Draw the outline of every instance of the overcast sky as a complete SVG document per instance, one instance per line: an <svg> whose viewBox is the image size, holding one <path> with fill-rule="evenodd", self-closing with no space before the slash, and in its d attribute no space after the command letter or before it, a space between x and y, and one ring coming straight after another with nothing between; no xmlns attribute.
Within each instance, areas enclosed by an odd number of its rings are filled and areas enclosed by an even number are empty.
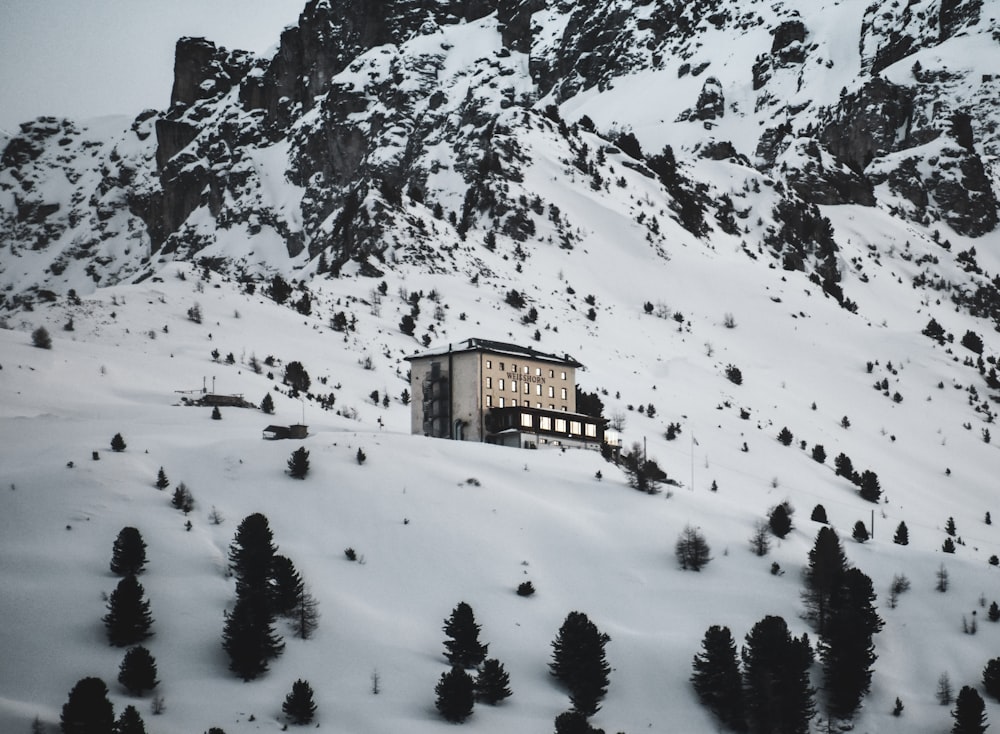
<svg viewBox="0 0 1000 734"><path fill-rule="evenodd" d="M17 133L18 123L43 115L63 116L79 120L111 114L135 115L146 108L165 109L170 99L175 41L181 36L203 36L223 46L264 53L277 44L283 27L295 23L307 0L0 0L0 130ZM6 138L0 134L0 148Z"/></svg>

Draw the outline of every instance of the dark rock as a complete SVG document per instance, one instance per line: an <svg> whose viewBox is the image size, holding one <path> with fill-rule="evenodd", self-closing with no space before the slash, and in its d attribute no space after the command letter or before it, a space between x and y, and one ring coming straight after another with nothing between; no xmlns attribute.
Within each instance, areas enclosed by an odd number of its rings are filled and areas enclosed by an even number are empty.
<svg viewBox="0 0 1000 734"><path fill-rule="evenodd" d="M186 122L161 118L156 120L154 127L157 141L156 161L158 169L163 170L171 159L178 153L185 148L194 140L198 133L198 128Z"/></svg>
<svg viewBox="0 0 1000 734"><path fill-rule="evenodd" d="M497 11L501 34L504 45L512 50L524 53L529 53L532 45L531 24L531 15L545 8L545 0L500 0L497 4Z"/></svg>
<svg viewBox="0 0 1000 734"><path fill-rule="evenodd" d="M965 28L979 23L982 6L982 0L941 0L939 15L939 41L942 42L952 37Z"/></svg>
<svg viewBox="0 0 1000 734"><path fill-rule="evenodd" d="M805 40L807 32L806 26L800 20L790 20L782 23L772 30L773 39L771 51L772 54L777 54L788 47L793 43L801 43Z"/></svg>
<svg viewBox="0 0 1000 734"><path fill-rule="evenodd" d="M906 88L895 85L877 76L855 93L843 96L820 131L819 139L835 157L840 162L860 174L874 157L896 150L901 130L908 132L913 112L913 93Z"/></svg>

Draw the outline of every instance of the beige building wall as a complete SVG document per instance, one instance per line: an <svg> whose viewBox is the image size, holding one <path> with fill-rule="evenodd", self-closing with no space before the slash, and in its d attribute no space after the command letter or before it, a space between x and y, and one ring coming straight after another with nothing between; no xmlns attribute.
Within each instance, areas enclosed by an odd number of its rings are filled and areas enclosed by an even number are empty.
<svg viewBox="0 0 1000 734"><path fill-rule="evenodd" d="M484 409L495 407L527 406L560 411L576 412L575 388L575 367L503 354L485 353L481 355L482 371L481 395Z"/></svg>

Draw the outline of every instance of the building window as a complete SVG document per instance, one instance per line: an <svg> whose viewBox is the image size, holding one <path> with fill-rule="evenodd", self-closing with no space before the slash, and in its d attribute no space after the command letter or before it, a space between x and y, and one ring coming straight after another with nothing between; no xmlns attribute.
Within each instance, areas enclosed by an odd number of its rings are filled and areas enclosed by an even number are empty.
<svg viewBox="0 0 1000 734"><path fill-rule="evenodd" d="M568 395L567 388L561 388L561 399L566 400Z"/></svg>
<svg viewBox="0 0 1000 734"><path fill-rule="evenodd" d="M550 369L549 371L549 375L547 375L551 378L554 378L554 370Z"/></svg>
<svg viewBox="0 0 1000 734"><path fill-rule="evenodd" d="M502 362L498 362L498 368L501 372L502 371L504 370L504 363Z"/></svg>
<svg viewBox="0 0 1000 734"><path fill-rule="evenodd" d="M570 421L570 433L573 434L578 435L582 434L582 426L581 422L577 421Z"/></svg>
<svg viewBox="0 0 1000 734"><path fill-rule="evenodd" d="M516 380L515 382L513 379L510 383L511 391L516 393L518 389Z"/></svg>
<svg viewBox="0 0 1000 734"><path fill-rule="evenodd" d="M504 390L505 384L504 385L504 380L505 379L501 378L498 381L498 386L500 391Z"/></svg>
<svg viewBox="0 0 1000 734"><path fill-rule="evenodd" d="M548 389L548 397L553 398L554 398L555 394L555 390L554 386L549 386Z"/></svg>
<svg viewBox="0 0 1000 734"><path fill-rule="evenodd" d="M596 438L597 436L597 428L596 424L589 424L589 423L585 425L585 434L587 437Z"/></svg>
<svg viewBox="0 0 1000 734"><path fill-rule="evenodd" d="M562 371L561 374L561 378L562 380L566 380L567 378L567 373L564 371Z"/></svg>
<svg viewBox="0 0 1000 734"><path fill-rule="evenodd" d="M485 402L486 406L488 407L492 407L493 402L492 395L486 395Z"/></svg>
<svg viewBox="0 0 1000 734"><path fill-rule="evenodd" d="M518 401L516 399L512 399L511 401L511 405L512 407L516 407L518 405Z"/></svg>
<svg viewBox="0 0 1000 734"><path fill-rule="evenodd" d="M565 433L567 426L567 421L564 419L560 419L556 418L555 421L555 428L556 432Z"/></svg>
<svg viewBox="0 0 1000 734"><path fill-rule="evenodd" d="M542 404L540 403L536 403L536 408L540 409L542 408Z"/></svg>
<svg viewBox="0 0 1000 734"><path fill-rule="evenodd" d="M548 407L549 410L555 410L555 406L551 404Z"/></svg>
<svg viewBox="0 0 1000 734"><path fill-rule="evenodd" d="M512 363L511 367L511 371L515 373L517 372L517 365L513 363Z"/></svg>
<svg viewBox="0 0 1000 734"><path fill-rule="evenodd" d="M533 423L531 414L527 413L521 413L521 427L531 428L533 427Z"/></svg>
<svg viewBox="0 0 1000 734"><path fill-rule="evenodd" d="M504 399L503 397L499 397L498 402L498 407L503 408L504 406Z"/></svg>
<svg viewBox="0 0 1000 734"><path fill-rule="evenodd" d="M539 426L540 430L550 431L552 427L552 421L551 417L545 416L540 416L539 421Z"/></svg>
<svg viewBox="0 0 1000 734"><path fill-rule="evenodd" d="M568 412L568 410L567 406L564 405L559 409L563 412Z"/></svg>
<svg viewBox="0 0 1000 734"><path fill-rule="evenodd" d="M536 384L536 394L539 396L543 395L542 394L542 385L540 384Z"/></svg>
<svg viewBox="0 0 1000 734"><path fill-rule="evenodd" d="M490 360L486 360L485 363L485 368L487 369L491 369L492 367L492 361Z"/></svg>
<svg viewBox="0 0 1000 734"><path fill-rule="evenodd" d="M535 371L535 375L537 376L541 376L542 372L541 368L536 368Z"/></svg>
<svg viewBox="0 0 1000 734"><path fill-rule="evenodd" d="M492 388L492 378L490 377L486 377L485 380L485 386L488 390Z"/></svg>
<svg viewBox="0 0 1000 734"><path fill-rule="evenodd" d="M523 392L526 394L530 394L530 385L528 382L524 382L523 387L524 387Z"/></svg>
<svg viewBox="0 0 1000 734"><path fill-rule="evenodd" d="M523 368L523 373L525 374L529 374L529 366L525 365Z"/></svg>

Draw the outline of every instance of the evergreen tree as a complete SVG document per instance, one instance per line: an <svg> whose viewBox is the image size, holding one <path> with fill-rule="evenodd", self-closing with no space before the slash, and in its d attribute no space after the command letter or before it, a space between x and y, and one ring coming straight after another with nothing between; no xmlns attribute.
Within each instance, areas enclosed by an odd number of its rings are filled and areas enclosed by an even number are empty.
<svg viewBox="0 0 1000 734"><path fill-rule="evenodd" d="M271 605L275 614L286 616L293 615L299 603L304 592L304 585L302 579L291 560L282 555L274 555L272 564Z"/></svg>
<svg viewBox="0 0 1000 734"><path fill-rule="evenodd" d="M985 704L979 693L973 688L969 686L963 686L956 699L956 706L953 712L954 723L951 734L983 734L987 728L985 709Z"/></svg>
<svg viewBox="0 0 1000 734"><path fill-rule="evenodd" d="M449 637L444 643L446 649L445 658L454 666L465 668L478 667L486 657L488 650L488 644L480 644L479 639L480 626L475 622L473 610L468 604L462 601L454 609L450 617L445 620L443 630Z"/></svg>
<svg viewBox="0 0 1000 734"><path fill-rule="evenodd" d="M308 473L309 469L309 452L303 447L299 447L291 455L287 462L289 473L293 478L300 479L304 479Z"/></svg>
<svg viewBox="0 0 1000 734"><path fill-rule="evenodd" d="M778 441L784 445L788 446L792 443L793 439L793 435L787 427L783 427L777 436Z"/></svg>
<svg viewBox="0 0 1000 734"><path fill-rule="evenodd" d="M587 717L576 711L567 711L560 714L555 718L554 725L554 730L555 734L604 734L604 730L595 728L588 722Z"/></svg>
<svg viewBox="0 0 1000 734"><path fill-rule="evenodd" d="M214 420L221 420L222 416L218 406L214 406L210 417Z"/></svg>
<svg viewBox="0 0 1000 734"><path fill-rule="evenodd" d="M273 537L267 518L262 513L253 513L245 518L239 525L229 550L229 558L230 568L236 579L236 594L241 597L251 593L266 597L268 593L268 589L273 560L277 549L272 541Z"/></svg>
<svg viewBox="0 0 1000 734"><path fill-rule="evenodd" d="M701 702L715 714L725 726L738 731L746 728L743 698L742 682L736 645L728 627L713 625L706 631L702 644L702 652L694 656L691 682Z"/></svg>
<svg viewBox="0 0 1000 734"><path fill-rule="evenodd" d="M127 446L121 434L122 433L116 433L113 437L111 441L111 449L115 452L121 452L125 450Z"/></svg>
<svg viewBox="0 0 1000 734"><path fill-rule="evenodd" d="M131 574L135 575L142 574L146 561L146 545L139 531L133 527L124 527L119 533L113 545L110 569L113 573L123 576Z"/></svg>
<svg viewBox="0 0 1000 734"><path fill-rule="evenodd" d="M108 605L108 613L103 617L109 644L120 647L135 644L150 636L153 620L151 616L149 601L145 599L143 588L134 575L129 575L120 580L115 590L111 593Z"/></svg>
<svg viewBox="0 0 1000 734"><path fill-rule="evenodd" d="M1000 658L993 658L988 661L983 671L983 685L986 692L996 700L1000 700Z"/></svg>
<svg viewBox="0 0 1000 734"><path fill-rule="evenodd" d="M950 537L946 537L943 543L942 547L942 551L946 553L953 554L955 553L955 544Z"/></svg>
<svg viewBox="0 0 1000 734"><path fill-rule="evenodd" d="M881 494L881 490L878 478L876 474L870 470L866 470L861 474L860 481L860 494L862 498L870 502L875 503L879 501Z"/></svg>
<svg viewBox="0 0 1000 734"><path fill-rule="evenodd" d="M114 734L146 734L144 722L136 708L131 705L127 705L115 723Z"/></svg>
<svg viewBox="0 0 1000 734"><path fill-rule="evenodd" d="M894 543L901 545L908 545L908 529L905 523L901 521L897 527L893 540Z"/></svg>
<svg viewBox="0 0 1000 734"><path fill-rule="evenodd" d="M810 721L814 715L813 690L809 684L809 669L814 658L807 637L792 638L783 617L767 616L756 624L747 637L742 653L745 697L748 722L753 734L808 734Z"/></svg>
<svg viewBox="0 0 1000 734"><path fill-rule="evenodd" d="M436 707L443 717L450 722L457 723L462 722L472 714L474 703L474 681L464 669L456 666L442 675L435 688L436 697Z"/></svg>
<svg viewBox="0 0 1000 734"><path fill-rule="evenodd" d="M318 609L318 603L308 591L303 590L298 603L290 616L294 635L302 639L309 639L318 627L319 614Z"/></svg>
<svg viewBox="0 0 1000 734"><path fill-rule="evenodd" d="M828 521L826 510L822 504L817 504L813 510L810 519L815 522L818 522L827 525Z"/></svg>
<svg viewBox="0 0 1000 734"><path fill-rule="evenodd" d="M988 619L992 622L996 622L1000 621L1000 606L998 606L997 602L993 601L990 605L988 612Z"/></svg>
<svg viewBox="0 0 1000 734"><path fill-rule="evenodd" d="M607 662L604 648L611 638L606 634L602 633L584 613L574 611L568 614L553 644L553 659L550 665L550 672L568 689L574 710L589 717L600 709L600 701L606 694L609 683L610 666Z"/></svg>
<svg viewBox="0 0 1000 734"><path fill-rule="evenodd" d="M812 457L816 462L821 463L825 463L826 453L824 448L821 444L816 444L813 448L812 453Z"/></svg>
<svg viewBox="0 0 1000 734"><path fill-rule="evenodd" d="M866 542L869 538L869 533L863 521L858 520L855 524L852 533L853 538L860 543Z"/></svg>
<svg viewBox="0 0 1000 734"><path fill-rule="evenodd" d="M108 734L114 729L114 714L113 705L109 699L107 686L101 679L94 677L87 677L78 681L69 694L68 700L62 707L60 722L62 734Z"/></svg>
<svg viewBox="0 0 1000 734"><path fill-rule="evenodd" d="M840 583L831 598L829 623L820 645L824 682L829 711L833 716L848 717L858 709L863 696L869 692L873 665L876 659L872 637L882 629L883 622L874 609L875 594L870 578L856 568L849 568L844 572Z"/></svg>
<svg viewBox="0 0 1000 734"><path fill-rule="evenodd" d="M273 414L275 409L273 399L270 393L267 393L263 399L260 407L261 411L267 414Z"/></svg>
<svg viewBox="0 0 1000 734"><path fill-rule="evenodd" d="M163 490L169 487L170 483L165 472L163 467L161 466L158 472L157 479L155 483L156 488L162 491Z"/></svg>
<svg viewBox="0 0 1000 734"><path fill-rule="evenodd" d="M289 718L293 725L304 725L313 722L316 710L316 705L313 700L313 690L307 681L299 679L294 682L291 692L286 697L281 709Z"/></svg>
<svg viewBox="0 0 1000 734"><path fill-rule="evenodd" d="M841 453L834 458L835 474L838 476L843 476L849 480L854 481L854 474L855 474L852 461L848 455Z"/></svg>
<svg viewBox="0 0 1000 734"><path fill-rule="evenodd" d="M836 531L828 526L820 527L813 547L808 554L808 564L805 574L805 583L806 589L803 596L808 612L808 617L816 623L817 630L821 635L825 633L828 610L832 596L840 585L844 574L849 565Z"/></svg>
<svg viewBox="0 0 1000 734"><path fill-rule="evenodd" d="M477 699L491 705L495 705L512 695L509 675L502 664L498 660L492 658L485 660L475 680L475 691Z"/></svg>
<svg viewBox="0 0 1000 734"><path fill-rule="evenodd" d="M772 509L769 515L768 522L771 531L777 538L785 538L792 528L792 524L790 514L786 503L780 503Z"/></svg>
<svg viewBox="0 0 1000 734"><path fill-rule="evenodd" d="M700 571L710 560L710 549L703 535L697 530L687 524L675 544L675 554L679 564L683 570Z"/></svg>
<svg viewBox="0 0 1000 734"><path fill-rule="evenodd" d="M246 681L252 680L268 670L268 661L277 657L283 651L283 644L273 628L272 619L266 598L259 595L246 595L238 597L232 612L227 614L223 638L223 647L229 656L230 662L229 669Z"/></svg>
<svg viewBox="0 0 1000 734"><path fill-rule="evenodd" d="M948 536L955 537L956 533L956 526L953 517L948 517L945 529Z"/></svg>
<svg viewBox="0 0 1000 734"><path fill-rule="evenodd" d="M131 694L140 696L146 691L153 690L159 683L156 678L157 674L157 666L154 658L147 648L141 645L128 649L119 668L118 682Z"/></svg>
<svg viewBox="0 0 1000 734"><path fill-rule="evenodd" d="M171 501L171 505L176 509L180 510L187 515L194 507L194 499L189 489L184 482L180 482L174 490Z"/></svg>
<svg viewBox="0 0 1000 734"><path fill-rule="evenodd" d="M42 349L51 349L52 345L51 336L45 327L39 325L32 333L32 343L34 347Z"/></svg>

